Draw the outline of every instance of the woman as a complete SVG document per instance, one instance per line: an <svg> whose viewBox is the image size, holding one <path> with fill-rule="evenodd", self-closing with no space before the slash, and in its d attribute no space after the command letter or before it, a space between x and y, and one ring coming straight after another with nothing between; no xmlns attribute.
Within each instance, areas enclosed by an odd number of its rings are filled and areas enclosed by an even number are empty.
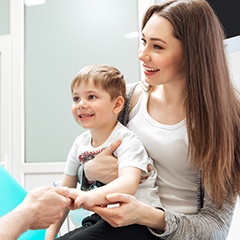
<svg viewBox="0 0 240 240"><path fill-rule="evenodd" d="M152 234L162 239L226 239L229 231L237 194L240 194L240 103L237 94L232 85L229 75L223 42L224 34L218 19L207 2L203 0L177 0L158 5L151 6L147 11L143 19L142 30L142 45L139 52L139 56L144 70L144 84L140 83L133 89L129 89L126 109L123 122L142 140L149 154L153 159L158 172L157 184L159 188L159 196L163 205L161 209L154 208L138 201L133 196L122 194L112 194L107 196L108 202L121 202L120 208L110 209L96 206L92 209L113 226L117 227L135 224L147 226ZM115 160L107 156L107 151L85 164L82 184L97 180L107 183L115 177L113 173L116 169L108 165L114 165ZM104 165L104 160L112 164ZM133 239L134 234L128 239ZM113 143L110 149L114 149ZM98 175L92 173L98 171Z"/></svg>

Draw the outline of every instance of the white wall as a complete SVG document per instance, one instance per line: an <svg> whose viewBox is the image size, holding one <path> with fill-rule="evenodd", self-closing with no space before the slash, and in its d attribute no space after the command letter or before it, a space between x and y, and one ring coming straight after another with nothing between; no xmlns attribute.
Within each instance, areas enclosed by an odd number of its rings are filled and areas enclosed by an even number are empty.
<svg viewBox="0 0 240 240"><path fill-rule="evenodd" d="M240 35L236 37L230 38L225 41L227 45L227 54L229 67L232 80L237 89L240 91ZM235 210L233 219L230 231L227 240L239 240L240 231L239 227L240 219L240 199L238 198L237 204Z"/></svg>

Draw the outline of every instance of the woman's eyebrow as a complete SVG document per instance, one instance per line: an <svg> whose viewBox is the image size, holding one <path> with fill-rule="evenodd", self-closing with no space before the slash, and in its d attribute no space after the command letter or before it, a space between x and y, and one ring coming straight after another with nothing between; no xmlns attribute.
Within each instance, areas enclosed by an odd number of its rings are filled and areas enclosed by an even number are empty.
<svg viewBox="0 0 240 240"><path fill-rule="evenodd" d="M167 42L166 42L160 38L150 38L150 40L155 41L159 41L165 44L167 44Z"/></svg>
<svg viewBox="0 0 240 240"><path fill-rule="evenodd" d="M153 41L159 41L165 44L167 44L167 42L160 38L155 37L151 37L150 40ZM144 37L145 37L143 33L142 35Z"/></svg>

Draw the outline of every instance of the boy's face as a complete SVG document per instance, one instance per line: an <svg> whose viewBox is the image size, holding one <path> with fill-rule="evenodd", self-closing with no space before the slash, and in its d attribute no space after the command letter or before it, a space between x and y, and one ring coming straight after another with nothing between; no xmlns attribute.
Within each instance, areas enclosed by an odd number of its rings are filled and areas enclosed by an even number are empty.
<svg viewBox="0 0 240 240"><path fill-rule="evenodd" d="M107 127L111 122L115 123L117 119L117 115L114 111L115 105L115 100L111 100L110 94L105 91L100 87L95 86L91 80L89 83L83 83L73 89L72 97L73 101L72 108L72 113L76 122L84 128L90 129L101 129Z"/></svg>

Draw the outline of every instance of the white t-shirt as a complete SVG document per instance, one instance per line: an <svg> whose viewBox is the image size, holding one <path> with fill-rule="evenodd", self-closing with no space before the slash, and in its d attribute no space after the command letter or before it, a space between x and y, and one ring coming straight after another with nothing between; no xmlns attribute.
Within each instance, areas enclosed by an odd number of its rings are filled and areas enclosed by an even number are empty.
<svg viewBox="0 0 240 240"><path fill-rule="evenodd" d="M193 170L188 155L188 140L185 120L182 121L174 125L168 125L162 124L156 121L149 115L147 110L148 92L144 91L143 92L138 102L130 113L127 127L137 135L144 145L149 155L153 160L158 174L156 183L158 187L158 192L163 206L167 209L178 213L191 214L197 212L197 191L198 171Z"/></svg>
<svg viewBox="0 0 240 240"><path fill-rule="evenodd" d="M117 157L118 161L119 169L126 167L135 167L141 169L143 174L147 174L147 168L148 164L152 164L152 160L149 158L147 153L143 145L136 135L120 123L118 122L115 128L107 140L100 146L95 148L91 144L91 134L89 130L83 133L75 139L72 147L69 152L65 168L65 173L72 176L76 176L79 166L85 162L92 159L95 156L102 151L113 142L118 139L122 139L121 145L114 151L114 155ZM156 207L160 207L161 206L157 188L155 184L157 175L155 170L153 170L150 177L149 177L140 184L138 189L134 196L138 199L146 203Z"/></svg>

